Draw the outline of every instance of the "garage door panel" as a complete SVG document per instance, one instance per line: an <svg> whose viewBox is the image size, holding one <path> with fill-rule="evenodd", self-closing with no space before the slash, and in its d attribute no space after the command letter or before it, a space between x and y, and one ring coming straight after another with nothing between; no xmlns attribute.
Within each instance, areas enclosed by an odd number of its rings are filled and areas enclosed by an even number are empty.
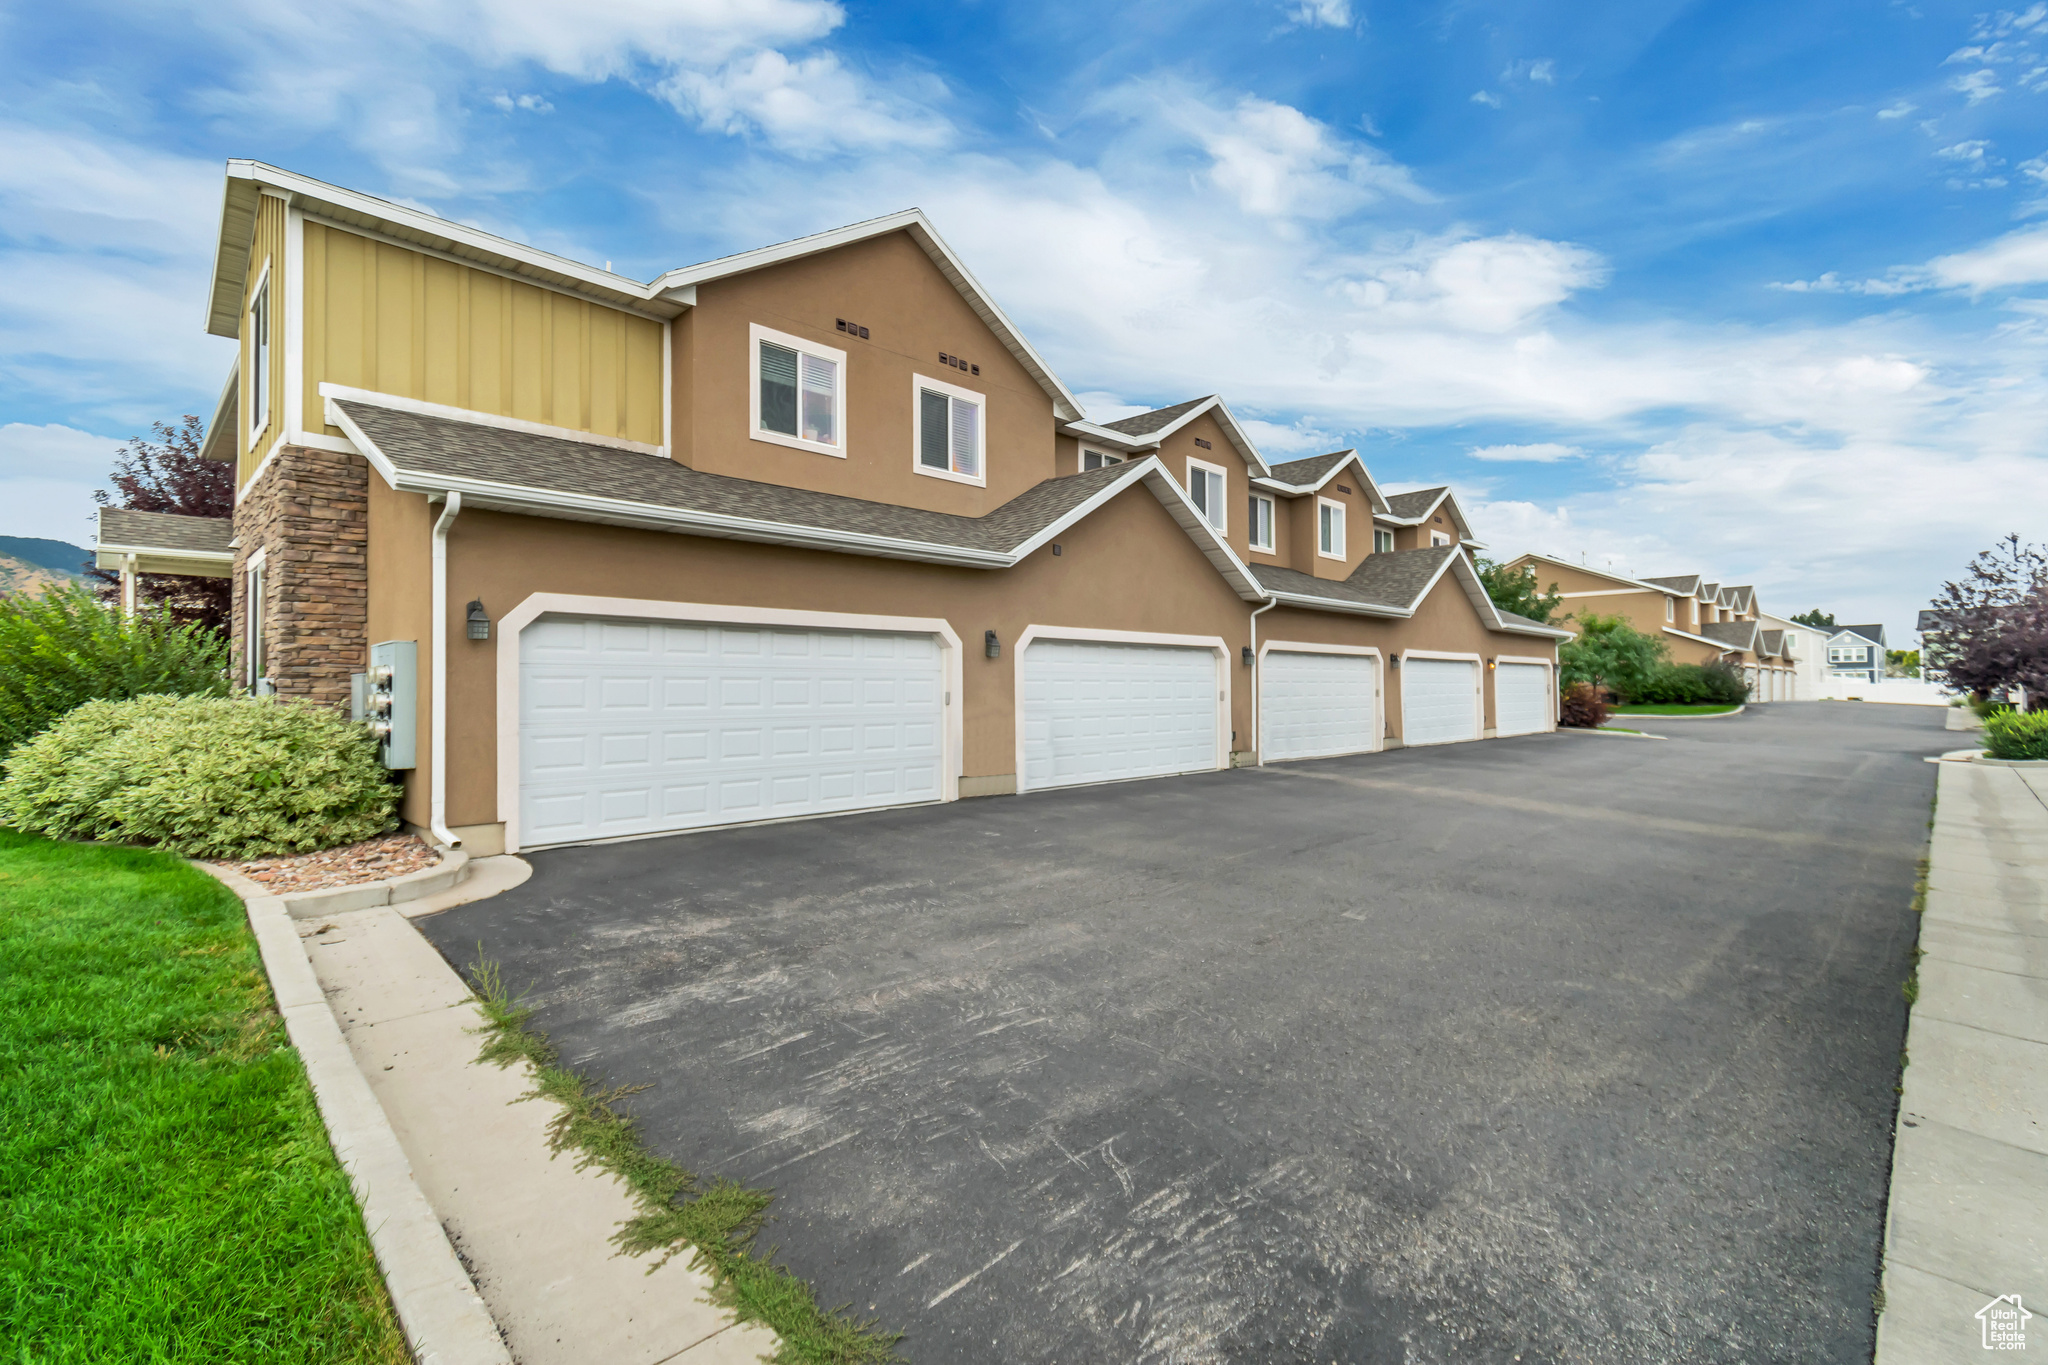
<svg viewBox="0 0 2048 1365"><path fill-rule="evenodd" d="M1028 646L1023 668L1025 762L1024 787L1040 788L1196 771L1216 767L1217 739L1215 654L1208 649L1042 640Z"/></svg>
<svg viewBox="0 0 2048 1365"><path fill-rule="evenodd" d="M1548 731L1552 718L1548 667L1538 664L1500 663L1494 673L1496 733L1502 737Z"/></svg>
<svg viewBox="0 0 2048 1365"><path fill-rule="evenodd" d="M1374 747L1378 729L1378 663L1375 657L1273 649L1264 654L1261 673L1262 758L1282 761L1369 751Z"/></svg>
<svg viewBox="0 0 2048 1365"><path fill-rule="evenodd" d="M1403 662L1403 741L1408 746L1477 740L1479 736L1478 707L1478 666L1475 661L1408 658Z"/></svg>
<svg viewBox="0 0 2048 1365"><path fill-rule="evenodd" d="M543 618L522 632L521 800L524 842L530 845L933 799L942 795L941 652L929 637L873 636L860 633Z"/></svg>

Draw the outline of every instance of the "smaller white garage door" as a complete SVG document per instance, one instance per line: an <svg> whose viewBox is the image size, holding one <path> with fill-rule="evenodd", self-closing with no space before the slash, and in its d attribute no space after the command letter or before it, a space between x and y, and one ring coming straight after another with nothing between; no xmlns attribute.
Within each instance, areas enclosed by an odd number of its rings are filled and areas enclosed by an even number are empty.
<svg viewBox="0 0 2048 1365"><path fill-rule="evenodd" d="M1024 790L1213 770L1218 766L1218 680L1215 654L1209 649L1040 639L1027 647L1023 665Z"/></svg>
<svg viewBox="0 0 2048 1365"><path fill-rule="evenodd" d="M1548 731L1552 719L1548 667L1538 664L1500 663L1495 673L1496 711L1496 732L1500 737Z"/></svg>
<svg viewBox="0 0 2048 1365"><path fill-rule="evenodd" d="M1476 661L1411 658L1403 660L1403 701L1402 734L1406 746L1466 741L1479 739L1478 666Z"/></svg>
<svg viewBox="0 0 2048 1365"><path fill-rule="evenodd" d="M1377 722L1377 659L1371 656L1283 650L1277 647L1266 652L1261 663L1261 758L1270 762L1364 752L1373 749Z"/></svg>

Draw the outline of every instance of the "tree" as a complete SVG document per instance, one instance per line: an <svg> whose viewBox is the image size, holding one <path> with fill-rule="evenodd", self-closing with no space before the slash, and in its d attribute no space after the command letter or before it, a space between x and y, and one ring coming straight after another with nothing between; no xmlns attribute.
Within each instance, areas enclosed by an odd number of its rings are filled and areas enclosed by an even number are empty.
<svg viewBox="0 0 2048 1365"><path fill-rule="evenodd" d="M135 437L122 448L110 479L115 491L95 490L94 501L103 507L200 517L229 518L234 512L234 469L232 463L203 457L204 426L199 416L187 414L176 428L158 421L151 426L159 440ZM226 633L232 602L232 579L155 574L138 576L137 602L166 606L180 624L196 623ZM109 599L118 592L119 574L94 568L87 572Z"/></svg>
<svg viewBox="0 0 2048 1365"><path fill-rule="evenodd" d="M1668 653L1663 642L1633 629L1624 617L1589 614L1577 623L1578 636L1559 647L1560 680L1564 688L1581 681L1611 690L1626 700L1644 689Z"/></svg>
<svg viewBox="0 0 2048 1365"><path fill-rule="evenodd" d="M1476 558L1477 573L1491 600L1499 608L1548 625L1561 600L1557 584L1552 583L1547 592L1540 591L1533 567L1512 568L1483 558Z"/></svg>
<svg viewBox="0 0 2048 1365"><path fill-rule="evenodd" d="M1917 678L1921 676L1921 655L1919 650L1888 650L1886 654L1886 675L1892 677Z"/></svg>
<svg viewBox="0 0 2048 1365"><path fill-rule="evenodd" d="M2025 688L2030 710L2048 706L2048 551L2024 543L2014 533L1973 558L1963 579L1946 583L1933 602L1923 635L1937 635L1940 640L1940 661L1929 660L1925 672L1938 672L1951 687L1983 696L1998 696L2015 687Z"/></svg>
<svg viewBox="0 0 2048 1365"><path fill-rule="evenodd" d="M1794 615L1789 620L1818 629L1833 630L1837 628L1837 623L1833 615L1816 608L1805 613Z"/></svg>

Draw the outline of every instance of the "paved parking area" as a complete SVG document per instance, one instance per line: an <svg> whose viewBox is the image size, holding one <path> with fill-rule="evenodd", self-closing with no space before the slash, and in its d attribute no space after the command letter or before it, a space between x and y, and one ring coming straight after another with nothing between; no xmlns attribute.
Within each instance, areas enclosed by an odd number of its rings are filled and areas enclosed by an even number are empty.
<svg viewBox="0 0 2048 1365"><path fill-rule="evenodd" d="M452 962L497 959L572 1065L648 1089L632 1102L653 1142L684 1165L777 1190L770 1240L822 1296L902 1330L912 1362L1867 1361L1914 922L1911 903L1936 769L1920 758L1954 746L1935 709L1807 702L1715 721L1638 721L1672 739L1542 736L541 853L527 885L420 924Z"/></svg>

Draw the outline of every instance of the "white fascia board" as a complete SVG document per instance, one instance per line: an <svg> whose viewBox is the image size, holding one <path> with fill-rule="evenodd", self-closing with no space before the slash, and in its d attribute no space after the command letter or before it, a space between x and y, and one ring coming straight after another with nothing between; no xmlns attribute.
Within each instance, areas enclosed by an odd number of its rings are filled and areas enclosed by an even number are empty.
<svg viewBox="0 0 2048 1365"><path fill-rule="evenodd" d="M1691 642L1707 645L1724 651L1735 647L1722 641L1684 631L1672 626L1663 626L1663 632Z"/></svg>
<svg viewBox="0 0 2048 1365"><path fill-rule="evenodd" d="M1554 627L1538 625L1527 625L1500 619L1497 629L1506 632L1548 637L1561 642L1575 638L1573 632Z"/></svg>
<svg viewBox="0 0 2048 1365"><path fill-rule="evenodd" d="M238 405L241 359L239 352L230 368L217 401L211 421L207 427L200 451L202 458L218 459L233 463L239 452L231 448L224 457L209 454L217 442L232 445L236 432L236 410Z"/></svg>
<svg viewBox="0 0 2048 1365"><path fill-rule="evenodd" d="M1512 562L1517 566L1525 561L1534 561L1584 574L1589 574L1636 590L1670 596L1684 596L1669 589L1604 570L1593 569L1586 565L1572 563L1536 553L1526 553Z"/></svg>
<svg viewBox="0 0 2048 1365"><path fill-rule="evenodd" d="M1276 603L1310 609L1393 619L1410 619L1414 611L1355 602L1339 599L1269 590L1267 596Z"/></svg>
<svg viewBox="0 0 2048 1365"><path fill-rule="evenodd" d="M1355 449L1343 452L1348 458L1335 464L1313 484L1290 484L1273 476L1256 476L1252 482L1270 490L1294 496L1318 493L1349 466L1355 466L1366 489L1373 517L1377 519L1387 515L1387 504Z"/></svg>
<svg viewBox="0 0 2048 1365"><path fill-rule="evenodd" d="M663 306L652 287L626 277L395 203L252 160L240 159L227 162L230 204L234 203L238 181L256 195L266 187L285 194L295 206L336 220L345 226L376 227L405 244L435 247L459 258L470 257L535 280L631 307ZM221 250L228 249L224 231Z"/></svg>
<svg viewBox="0 0 2048 1365"><path fill-rule="evenodd" d="M1238 558L1227 542L1193 503L1189 494L1167 471L1157 456L1151 456L1139 465L1143 481L1173 519L1195 540L1199 548L1245 601L1263 601L1268 596L1247 564Z"/></svg>
<svg viewBox="0 0 2048 1365"><path fill-rule="evenodd" d="M1160 443L1155 436L1131 436L1084 420L1058 423L1058 431L1086 442L1111 446L1127 452L1142 452L1156 449Z"/></svg>
<svg viewBox="0 0 2048 1365"><path fill-rule="evenodd" d="M230 562L233 558L233 550L213 551L99 541L96 536L94 548L95 553L148 555L209 562Z"/></svg>
<svg viewBox="0 0 2048 1365"><path fill-rule="evenodd" d="M252 177L237 174L237 167L252 164L230 161L207 293L208 305L206 331L212 335L231 338L239 337L243 295L247 282L249 259L261 198L261 187Z"/></svg>
<svg viewBox="0 0 2048 1365"><path fill-rule="evenodd" d="M323 381L318 388L323 399L356 401L393 410L463 422L469 425L535 435L666 458L662 446L562 427L341 385Z"/></svg>
<svg viewBox="0 0 2048 1365"><path fill-rule="evenodd" d="M1255 465L1259 474L1267 476L1271 475L1271 467L1244 431L1225 401L1219 395L1213 399L1213 408L1218 414L1217 420L1231 440L1238 448L1241 455Z"/></svg>
<svg viewBox="0 0 2048 1365"><path fill-rule="evenodd" d="M907 231L1010 353L1052 398L1057 418L1075 422L1085 417L1081 404L936 231L919 208L908 208L888 215L786 242L667 272L647 287L650 297L676 297L676 291L842 247L898 231Z"/></svg>

